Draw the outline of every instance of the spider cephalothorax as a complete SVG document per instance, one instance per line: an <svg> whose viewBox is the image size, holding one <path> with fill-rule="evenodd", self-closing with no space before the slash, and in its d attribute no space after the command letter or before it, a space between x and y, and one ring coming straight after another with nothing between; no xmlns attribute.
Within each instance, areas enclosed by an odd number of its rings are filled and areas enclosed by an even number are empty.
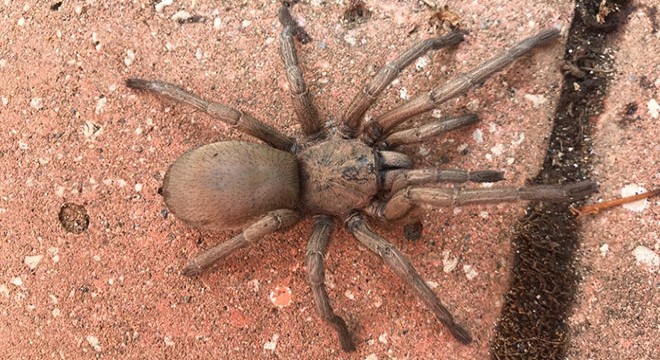
<svg viewBox="0 0 660 360"><path fill-rule="evenodd" d="M343 222L358 241L380 256L460 342L468 344L471 340L470 335L453 318L403 254L390 243L370 230L366 223L365 216L387 221L402 217L415 204L450 206L521 200L566 201L596 192L596 183L582 182L564 185L462 189L433 186L440 183L495 182L504 179L499 171L442 170L433 168L414 169L410 157L393 149L400 145L414 143L478 121L476 115L467 115L435 122L408 130L394 130L397 126L414 116L430 110L449 99L465 93L473 84L479 83L534 48L560 36L557 28L544 30L470 71L377 117L365 127L362 122L365 112L400 71L427 51L457 44L464 38L460 32L452 32L445 36L418 42L390 63L385 65L353 100L336 128L325 128L317 113L305 84L295 51L293 33L301 30L291 17L286 7L281 7L280 20L284 28L279 41L295 111L306 137L298 141L289 138L245 112L205 100L174 85L154 80L128 79L127 87L149 91L195 107L260 140L266 144L231 141L208 144L189 151L176 160L168 170L163 183L163 196L172 213L191 226L214 230L242 227L242 233L196 256L182 272L186 275L196 275L239 248L255 243L267 234L294 224L304 215L314 216L314 228L307 250L306 261L317 310L320 316L336 330L343 349L350 352L355 346L346 324L332 309L324 283L324 259L334 217Z"/></svg>

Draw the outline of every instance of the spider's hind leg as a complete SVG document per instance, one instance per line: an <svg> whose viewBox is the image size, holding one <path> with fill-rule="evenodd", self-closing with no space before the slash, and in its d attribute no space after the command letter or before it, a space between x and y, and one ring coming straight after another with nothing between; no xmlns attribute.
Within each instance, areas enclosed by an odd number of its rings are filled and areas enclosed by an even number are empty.
<svg viewBox="0 0 660 360"><path fill-rule="evenodd" d="M385 263L399 278L403 282L412 289L417 298L423 302L434 314L439 321L444 324L453 336L459 341L464 344L469 344L472 340L470 335L464 328L457 324L449 311L445 308L436 295L429 287L403 253L385 239L372 232L369 228L361 215L357 214L353 214L346 221L348 229L352 232L356 239L370 250L380 256Z"/></svg>
<svg viewBox="0 0 660 360"><path fill-rule="evenodd" d="M327 251L327 246L330 234L332 224L332 220L329 216L319 215L314 217L314 229L308 244L306 256L306 262L310 285L314 296L317 311L321 318L334 328L338 336L341 346L344 351L350 352L355 350L355 345L351 337L346 324L342 318L335 314L330 304L328 295L325 284L324 261Z"/></svg>

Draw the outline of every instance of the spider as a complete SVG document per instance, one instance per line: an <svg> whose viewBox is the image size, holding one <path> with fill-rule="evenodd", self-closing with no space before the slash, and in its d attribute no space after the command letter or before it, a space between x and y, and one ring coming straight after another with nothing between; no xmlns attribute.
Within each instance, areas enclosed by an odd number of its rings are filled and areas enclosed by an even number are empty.
<svg viewBox="0 0 660 360"><path fill-rule="evenodd" d="M354 98L336 127L325 126L319 117L303 77L294 46L294 34L304 32L291 16L285 5L278 13L283 29L279 38L281 56L285 66L294 109L304 134L304 139L291 139L246 112L203 99L175 85L156 80L126 79L128 88L144 90L196 108L265 143L230 141L212 143L190 150L179 157L166 172L162 189L163 200L174 215L189 226L208 230L243 229L238 235L197 255L182 271L183 276L196 276L238 249L255 244L268 234L294 225L305 215L313 216L313 230L306 250L306 266L317 312L336 332L343 351L354 351L355 345L345 321L333 311L324 282L324 260L334 219L339 219L361 244L381 257L385 263L433 313L458 341L468 345L472 340L468 332L458 324L401 251L370 229L365 217L388 221L403 217L414 205L455 206L522 200L566 201L579 198L597 191L597 184L587 181L558 185L464 189L434 186L442 183L493 182L503 180L503 172L489 170L473 171L429 168L415 169L411 157L395 150L400 145L416 143L477 122L478 117L472 113L401 131L398 126L414 116L432 110L447 100L459 96L535 48L558 37L559 29L550 28L528 38L470 71L381 115L368 123L363 123L363 116L380 94L404 68L428 51L455 45L463 40L463 34L455 30L444 36L418 42L382 68Z"/></svg>

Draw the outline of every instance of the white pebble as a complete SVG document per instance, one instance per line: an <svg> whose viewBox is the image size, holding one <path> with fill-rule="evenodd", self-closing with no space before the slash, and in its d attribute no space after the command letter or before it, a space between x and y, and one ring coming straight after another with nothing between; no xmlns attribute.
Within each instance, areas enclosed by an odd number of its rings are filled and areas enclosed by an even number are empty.
<svg viewBox="0 0 660 360"><path fill-rule="evenodd" d="M99 114L102 112L104 107L107 102L107 98L103 96L101 96L97 102L95 109L95 114Z"/></svg>
<svg viewBox="0 0 660 360"><path fill-rule="evenodd" d="M172 20L177 21L184 21L189 19L193 16L190 13L184 10L181 10L177 12L171 17Z"/></svg>
<svg viewBox="0 0 660 360"><path fill-rule="evenodd" d="M0 284L0 294L8 298L10 296L10 292L8 287L4 284Z"/></svg>
<svg viewBox="0 0 660 360"><path fill-rule="evenodd" d="M346 41L349 45L354 46L356 45L356 40L354 36L348 34L344 36L344 41Z"/></svg>
<svg viewBox="0 0 660 360"><path fill-rule="evenodd" d="M163 0L155 5L155 11L158 12L162 12L165 7L173 4L173 0Z"/></svg>
<svg viewBox="0 0 660 360"><path fill-rule="evenodd" d="M399 94L400 98L404 100L408 100L409 98L408 92L406 88L404 87L402 87L399 92Z"/></svg>
<svg viewBox="0 0 660 360"><path fill-rule="evenodd" d="M201 60L203 57L203 50L202 52L201 48L197 48L196 52L195 53L195 57L197 60Z"/></svg>
<svg viewBox="0 0 660 360"><path fill-rule="evenodd" d="M129 66L134 62L135 58L136 55L134 51L130 49L129 48L126 52L127 56L124 59L124 64L127 66Z"/></svg>
<svg viewBox="0 0 660 360"><path fill-rule="evenodd" d="M599 249L601 257L606 257L609 252L609 245L607 244L602 244Z"/></svg>
<svg viewBox="0 0 660 360"><path fill-rule="evenodd" d="M23 282L21 278L19 277L14 277L16 278L12 278L11 283L16 286L19 287L23 285Z"/></svg>
<svg viewBox="0 0 660 360"><path fill-rule="evenodd" d="M50 255L52 260L54 263L58 263L60 259L59 254L59 249L56 247L51 247L47 249L47 254L49 254Z"/></svg>
<svg viewBox="0 0 660 360"><path fill-rule="evenodd" d="M24 259L24 264L27 265L30 270L35 270L38 265L42 259L44 255L34 255L30 256L26 256Z"/></svg>
<svg viewBox="0 0 660 360"><path fill-rule="evenodd" d="M6 97L2 96L2 102L4 106L8 105L9 101L10 100Z"/></svg>
<svg viewBox="0 0 660 360"><path fill-rule="evenodd" d="M375 354L373 353L371 354L366 357L365 356L365 360L378 360L378 356Z"/></svg>
<svg viewBox="0 0 660 360"><path fill-rule="evenodd" d="M387 333L384 333L380 335L378 339L380 343L387 344L388 340L387 342Z"/></svg>
<svg viewBox="0 0 660 360"><path fill-rule="evenodd" d="M38 110L42 109L43 107L43 99L38 97L37 97L30 99L30 106L35 109Z"/></svg>
<svg viewBox="0 0 660 360"><path fill-rule="evenodd" d="M646 188L634 184L630 184L625 186L621 189L621 196L626 197L635 195L646 192ZM643 199L622 205L622 207L628 210L635 212L642 212L648 205L648 199Z"/></svg>
<svg viewBox="0 0 660 360"><path fill-rule="evenodd" d="M23 27L25 23L25 19L22 17L17 21L17 25L22 27L22 25Z"/></svg>
<svg viewBox="0 0 660 360"><path fill-rule="evenodd" d="M478 273L473 269L471 265L464 265L463 268L463 270L468 280L473 280L476 276L477 278Z"/></svg>
<svg viewBox="0 0 660 360"><path fill-rule="evenodd" d="M532 102L534 108L537 108L546 103L548 99L542 95L526 94L525 93L524 98L529 101Z"/></svg>
<svg viewBox="0 0 660 360"><path fill-rule="evenodd" d="M141 192L141 191L143 187L143 185L139 183L138 183L136 184L135 185L135 191L137 192Z"/></svg>
<svg viewBox="0 0 660 360"><path fill-rule="evenodd" d="M218 30L221 29L222 25L222 20L219 18L215 18L213 24L214 29Z"/></svg>
<svg viewBox="0 0 660 360"><path fill-rule="evenodd" d="M275 333L276 334L273 334L271 341L266 341L268 342L264 343L264 350L275 351L277 344L277 342L279 338L279 334Z"/></svg>
<svg viewBox="0 0 660 360"><path fill-rule="evenodd" d="M642 266L646 267L649 271L653 272L657 272L660 267L660 256L652 250L644 246L637 246L632 252L638 266Z"/></svg>
<svg viewBox="0 0 660 360"><path fill-rule="evenodd" d="M647 104L648 108L648 111L650 115L653 119L657 119L659 117L660 113L660 106L656 100L654 99L650 99Z"/></svg>
<svg viewBox="0 0 660 360"><path fill-rule="evenodd" d="M415 67L417 71L421 71L422 70L428 65L429 61L428 57L425 56L419 57L415 63Z"/></svg>
<svg viewBox="0 0 660 360"><path fill-rule="evenodd" d="M54 317L58 317L61 313L60 309L56 308L52 310L52 316Z"/></svg>
<svg viewBox="0 0 660 360"><path fill-rule="evenodd" d="M522 131L519 135L517 140L512 141L512 145L517 146L519 146L525 139L525 133L523 132Z"/></svg>
<svg viewBox="0 0 660 360"><path fill-rule="evenodd" d="M492 153L497 156L502 155L504 151L504 145L502 144L497 144L497 145L493 147L490 149L491 153Z"/></svg>
<svg viewBox="0 0 660 360"><path fill-rule="evenodd" d="M173 342L170 336L165 336L164 338L164 342L166 346L171 347L175 345L175 344L174 340Z"/></svg>
<svg viewBox="0 0 660 360"><path fill-rule="evenodd" d="M446 251L443 251L443 257L442 261L443 265L443 270L445 273L449 273L453 271L456 267L459 261L458 257L452 257L450 252L448 250L444 250Z"/></svg>
<svg viewBox="0 0 660 360"><path fill-rule="evenodd" d="M355 297L351 290L346 290L344 293L344 294L347 298L351 300L355 300Z"/></svg>
<svg viewBox="0 0 660 360"><path fill-rule="evenodd" d="M251 21L249 20L243 20L241 24L242 28L246 28L251 25Z"/></svg>
<svg viewBox="0 0 660 360"><path fill-rule="evenodd" d="M476 129L473 133L473 139L478 143L483 143L483 134L481 130L480 129Z"/></svg>
<svg viewBox="0 0 660 360"><path fill-rule="evenodd" d="M89 334L86 338L87 341L93 349L97 352L101 352L101 348L99 340L96 336L90 335Z"/></svg>

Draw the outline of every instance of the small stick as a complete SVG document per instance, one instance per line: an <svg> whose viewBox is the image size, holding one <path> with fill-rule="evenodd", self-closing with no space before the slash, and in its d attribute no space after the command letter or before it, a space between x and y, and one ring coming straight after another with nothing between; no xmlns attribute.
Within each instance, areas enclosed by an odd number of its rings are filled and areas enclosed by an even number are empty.
<svg viewBox="0 0 660 360"><path fill-rule="evenodd" d="M660 195L660 188L654 190L645 192L639 194L593 204L586 205L582 207L578 208L571 207L571 212L576 216L582 216L592 214L596 214L601 211L605 210L628 203Z"/></svg>

